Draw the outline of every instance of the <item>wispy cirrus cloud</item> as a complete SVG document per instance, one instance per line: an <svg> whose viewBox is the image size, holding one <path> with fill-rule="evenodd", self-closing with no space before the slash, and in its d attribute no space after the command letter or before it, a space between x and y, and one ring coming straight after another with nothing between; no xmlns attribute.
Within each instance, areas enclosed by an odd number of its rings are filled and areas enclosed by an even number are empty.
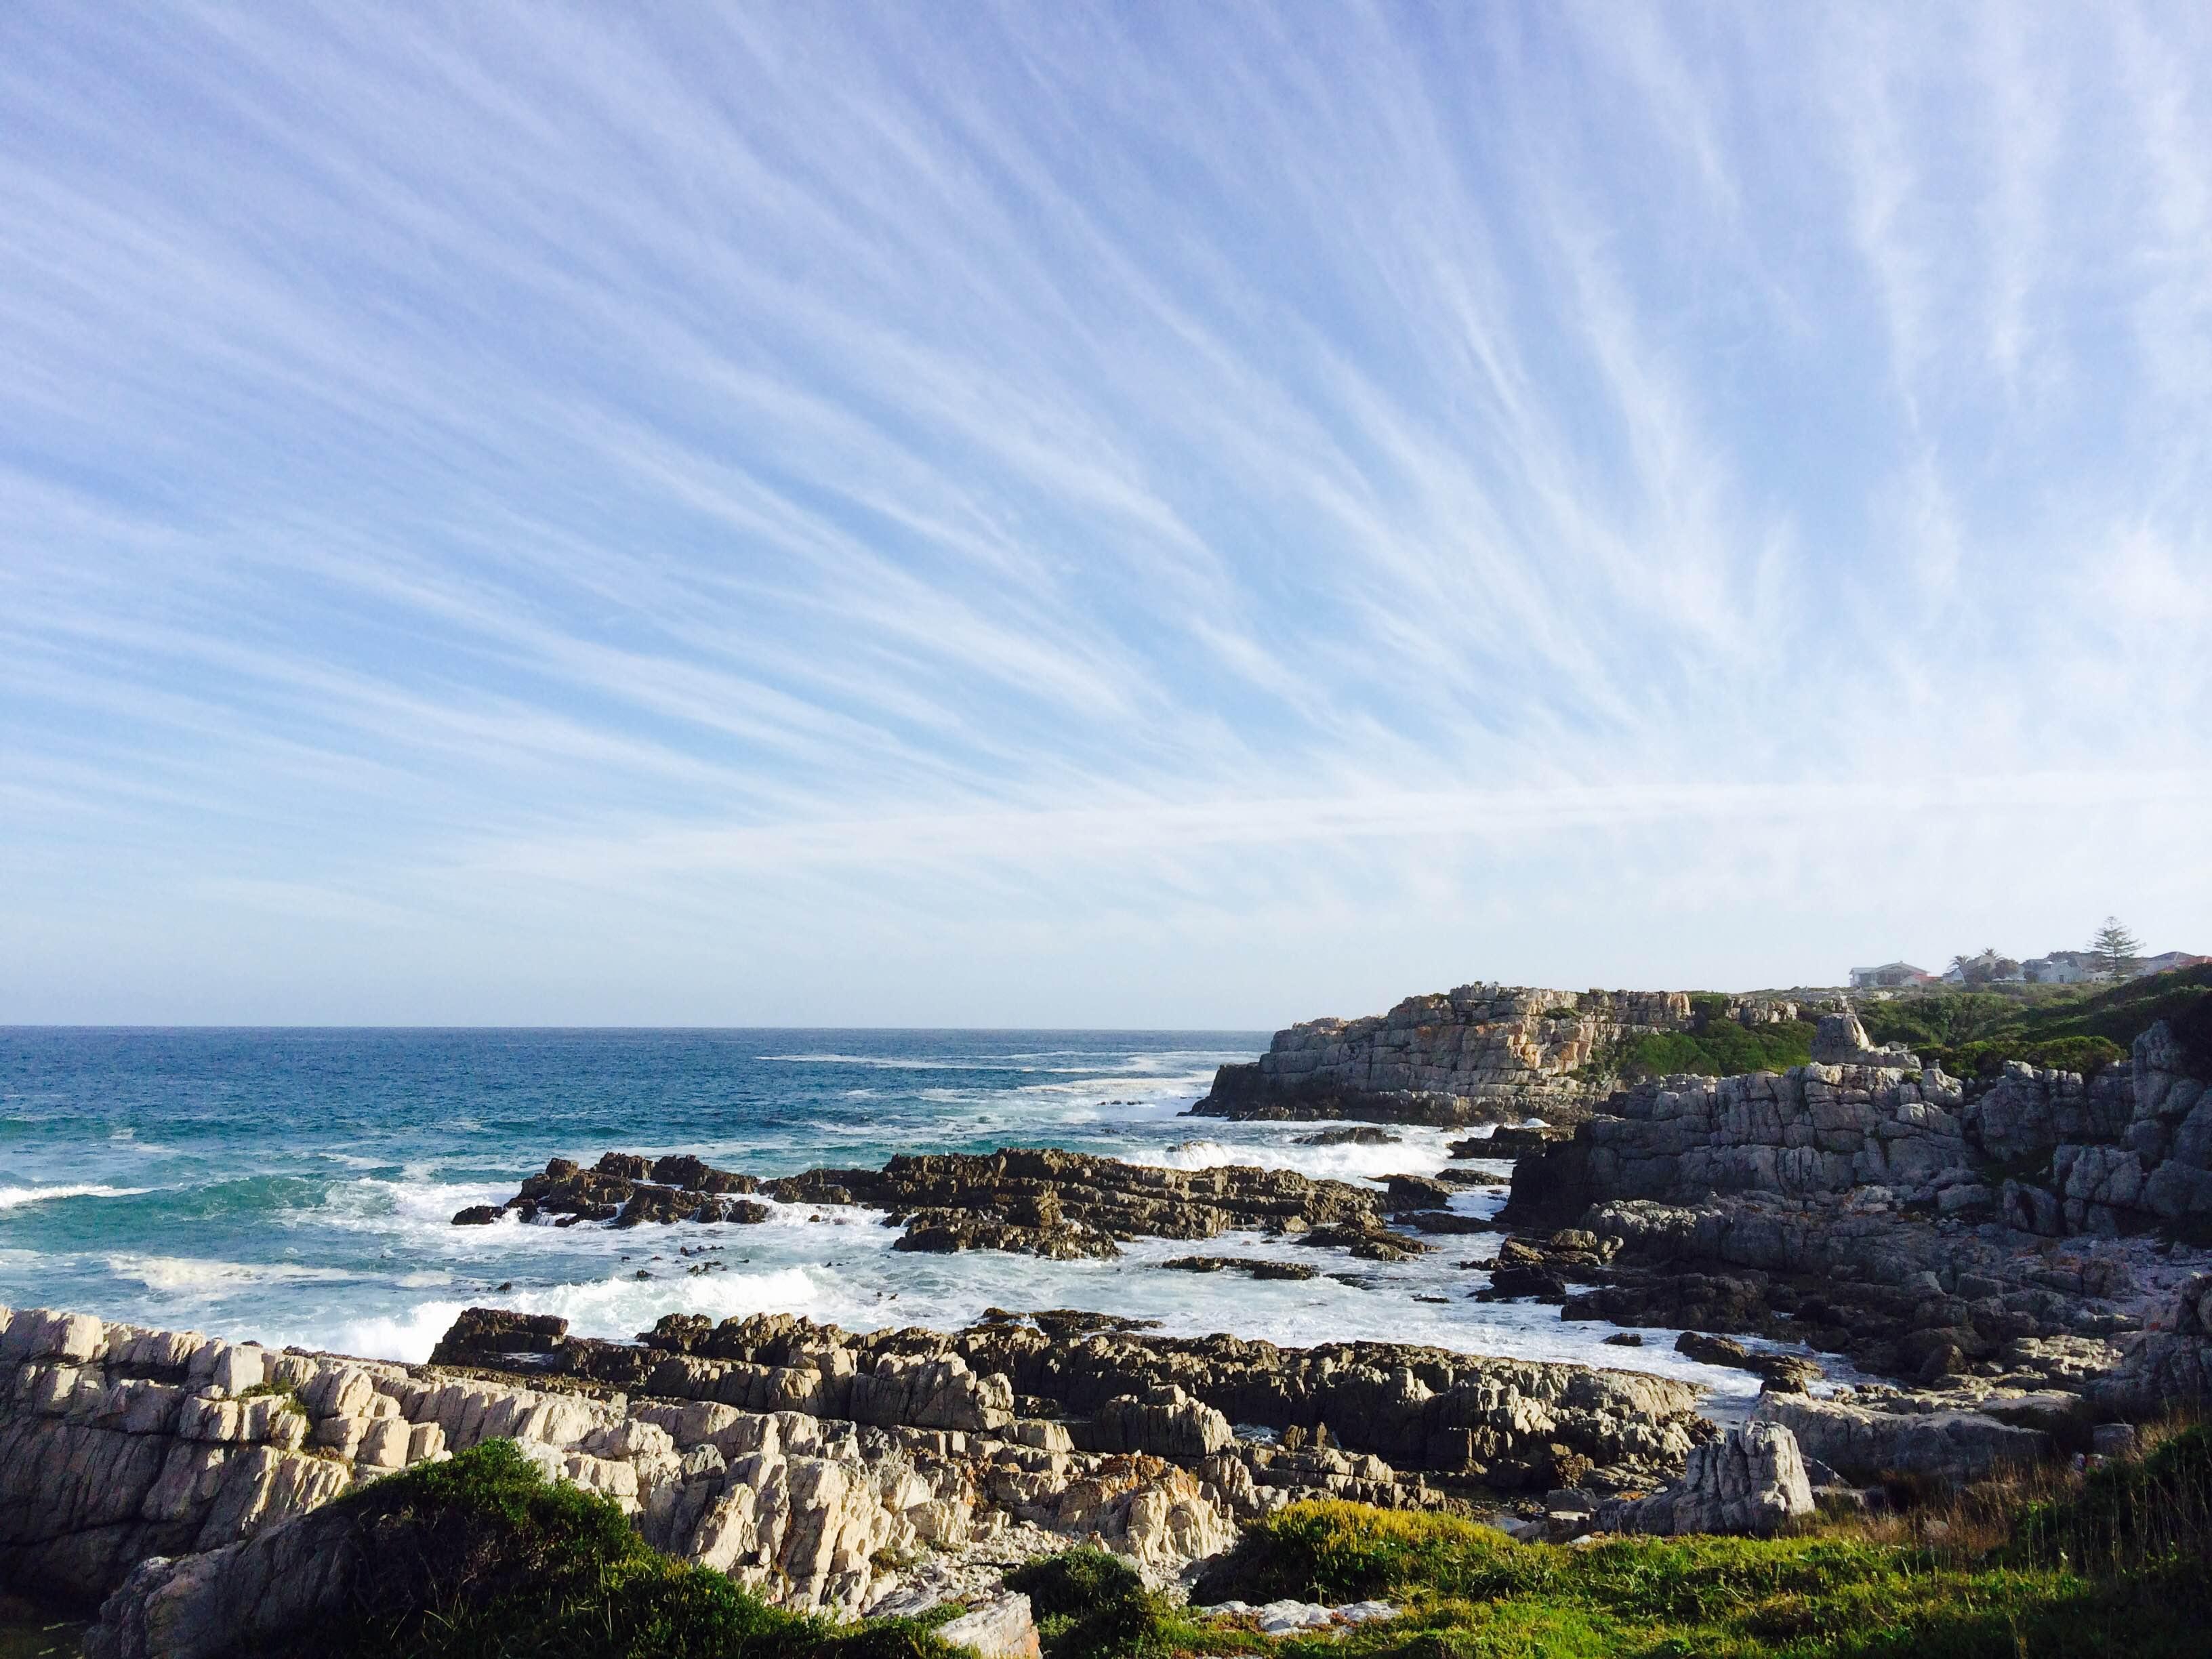
<svg viewBox="0 0 2212 1659"><path fill-rule="evenodd" d="M2189 10L1543 12L989 7L945 16L191 7L149 21L33 4L0 18L0 847L17 932L0 1018L1272 1021L1467 976L1729 983L1832 977L1847 957L2064 943L2114 908L2163 946L2212 937L2212 890L2194 859L2212 772L2205 433L2212 428L2212 55Z"/></svg>

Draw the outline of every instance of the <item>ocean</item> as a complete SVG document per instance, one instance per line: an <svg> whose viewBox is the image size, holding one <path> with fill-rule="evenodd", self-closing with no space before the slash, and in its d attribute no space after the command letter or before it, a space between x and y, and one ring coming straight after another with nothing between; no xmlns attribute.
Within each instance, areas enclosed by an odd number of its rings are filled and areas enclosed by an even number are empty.
<svg viewBox="0 0 2212 1659"><path fill-rule="evenodd" d="M1603 1346L1609 1324L1562 1321L1555 1306L1470 1301L1484 1277L1456 1265L1494 1254L1495 1235L1453 1236L1418 1261L1378 1265L1249 1234L1206 1242L1137 1241L1115 1261L1054 1262L987 1250L945 1255L892 1251L896 1231L864 1210L781 1205L766 1224L636 1228L451 1225L463 1206L503 1200L550 1156L692 1152L720 1167L776 1176L817 1165L877 1165L894 1153L1048 1145L1181 1169L1249 1163L1352 1180L1443 1168L1452 1132L1401 1127L1395 1145L1300 1146L1323 1124L1230 1122L1183 1116L1224 1061L1251 1059L1267 1041L1260 1033L1094 1031L169 1030L0 1028L0 1304L67 1307L128 1321L380 1358L420 1362L462 1306L477 1303L567 1316L578 1334L629 1339L665 1314L787 1311L858 1329L965 1324L989 1309L1082 1308L1154 1320L1170 1334L1230 1332L1291 1345L1366 1337L1432 1343L1465 1352L1627 1366L1705 1382L1723 1418L1748 1406L1757 1379L1675 1355L1672 1332L1649 1331L1642 1349ZM1193 1253L1302 1259L1324 1270L1305 1282L1164 1270L1162 1261ZM1500 1196L1472 1190L1455 1207L1493 1210Z"/></svg>

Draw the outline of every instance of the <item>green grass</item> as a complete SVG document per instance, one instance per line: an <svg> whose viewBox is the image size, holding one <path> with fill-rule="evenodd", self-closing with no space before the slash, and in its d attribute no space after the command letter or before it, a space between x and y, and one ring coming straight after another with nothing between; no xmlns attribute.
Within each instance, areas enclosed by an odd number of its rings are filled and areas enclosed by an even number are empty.
<svg viewBox="0 0 2212 1659"><path fill-rule="evenodd" d="M2090 1474L2077 1492L2027 1504L2019 1516L2002 1553L2017 1564L2118 1573L2196 1560L2201 1570L2212 1565L2212 1429L2197 1425L2166 1439L2142 1458L2116 1462Z"/></svg>
<svg viewBox="0 0 2212 1659"><path fill-rule="evenodd" d="M1210 1568L1197 1600L1391 1600L1400 1616L1340 1633L1269 1640L1249 1616L1208 1619L1148 1590L1126 1562L1097 1549L1078 1548L1017 1568L1006 1583L1031 1597L1047 1659L1170 1659L1269 1654L1296 1659L2068 1659L2118 1654L2173 1659L2212 1650L2212 1431L2198 1426L2170 1436L2148 1454L2079 1478L2049 1469L1883 1522L1837 1522L1777 1540L1624 1538L1581 1548L1519 1544L1462 1516L1328 1503L1297 1504L1246 1529L1237 1548ZM359 1659L390 1654L452 1659L954 1659L925 1620L839 1625L771 1609L718 1573L662 1557L640 1541L611 1502L568 1487L548 1486L509 1443L496 1442L385 1480L335 1506L377 1550L374 1599L266 1651L292 1659Z"/></svg>
<svg viewBox="0 0 2212 1659"><path fill-rule="evenodd" d="M1400 1618L1334 1640L1306 1638L1279 1644L1287 1659L1317 1659L1322 1653L1382 1659L1667 1659L1709 1655L1742 1659L1807 1659L1878 1655L1946 1659L2033 1659L2129 1654L2159 1659L2204 1653L2212 1598L2203 1561L2166 1553L2106 1575L1990 1559L1951 1561L1926 1547L1842 1534L1770 1540L1620 1540L1583 1548L1520 1544L1463 1517L1308 1503L1255 1525L1203 1588L1205 1595L1258 1601L1286 1595L1334 1602L1380 1595L1404 1608Z"/></svg>
<svg viewBox="0 0 2212 1659"><path fill-rule="evenodd" d="M1903 1042L1956 1076L1994 1073L2012 1058L2074 1070L2090 1069L2123 1056L2136 1037L2160 1018L2169 1021L2187 1052L2212 1075L2212 965L2203 965L2105 987L2020 987L1997 990L1927 992L1869 1004L1860 1011L1863 1021L1875 1042Z"/></svg>
<svg viewBox="0 0 2212 1659"><path fill-rule="evenodd" d="M273 1659L368 1659L394 1655L431 1659L949 1659L959 1654L916 1620L842 1625L771 1608L718 1571L672 1559L644 1544L612 1500L565 1485L550 1485L508 1441L489 1441L452 1458L392 1476L334 1505L374 1551L368 1601L257 1652Z"/></svg>
<svg viewBox="0 0 2212 1659"><path fill-rule="evenodd" d="M1790 1021L1749 1028L1725 1019L1713 1019L1700 1031L1645 1034L1608 1044L1587 1069L1628 1080L1686 1073L1707 1076L1731 1076L1759 1071L1783 1071L1809 1061L1814 1023Z"/></svg>

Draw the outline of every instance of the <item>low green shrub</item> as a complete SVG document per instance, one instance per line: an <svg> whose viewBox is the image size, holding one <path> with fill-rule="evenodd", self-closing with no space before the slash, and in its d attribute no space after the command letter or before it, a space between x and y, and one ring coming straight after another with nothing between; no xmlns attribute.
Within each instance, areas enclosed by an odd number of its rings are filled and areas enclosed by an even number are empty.
<svg viewBox="0 0 2212 1659"><path fill-rule="evenodd" d="M2127 1058L2127 1051L2106 1037L2094 1036L2080 1036L2032 1042L2017 1037L2003 1037L1978 1041L1948 1048L1930 1047L1924 1056L1955 1077L1996 1076L2008 1061L2019 1060L2040 1068L2072 1072L2091 1078L2108 1066Z"/></svg>
<svg viewBox="0 0 2212 1659"><path fill-rule="evenodd" d="M258 1651L272 1659L954 1659L958 1653L915 1620L882 1620L847 1626L770 1607L718 1571L675 1560L646 1546L611 1498L547 1481L510 1441L495 1440L381 1480L331 1507L371 1555L365 1601Z"/></svg>
<svg viewBox="0 0 2212 1659"><path fill-rule="evenodd" d="M1994 990L1924 992L1864 1005L1859 1014L1875 1042L1902 1042L1930 1059L1942 1054L1946 1071L1973 1076L1979 1054L1995 1052L2002 1058L2031 1058L2028 1050L2068 1039L2099 1038L2123 1056L2138 1036L2160 1019L2169 1022L2187 1060L2203 1075L2212 1077L2212 963L2135 979L2115 985L2069 987L2013 986ZM2082 1069L2063 1061L2031 1060L2032 1064L2062 1064L2064 1069Z"/></svg>
<svg viewBox="0 0 2212 1659"><path fill-rule="evenodd" d="M1121 1656L1167 1653L1174 1647L1170 1608L1146 1589L1141 1577L1128 1564L1103 1550L1085 1547L1034 1560L1006 1575L1005 1587L1029 1595L1047 1659L1118 1659Z"/></svg>
<svg viewBox="0 0 2212 1659"><path fill-rule="evenodd" d="M1682 1074L1722 1077L1762 1071L1780 1072L1809 1062L1815 1023L1790 1021L1748 1028L1731 1021L1717 1020L1700 1031L1653 1033L1627 1038L1610 1045L1593 1060L1589 1069L1627 1080Z"/></svg>

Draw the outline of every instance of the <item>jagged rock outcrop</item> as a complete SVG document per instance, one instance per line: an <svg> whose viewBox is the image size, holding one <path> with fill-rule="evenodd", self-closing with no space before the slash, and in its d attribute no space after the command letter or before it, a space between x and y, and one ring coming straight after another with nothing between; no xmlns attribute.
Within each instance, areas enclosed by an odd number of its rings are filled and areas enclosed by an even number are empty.
<svg viewBox="0 0 2212 1659"><path fill-rule="evenodd" d="M1591 1205L1623 1198L1692 1203L1718 1194L1758 1192L1788 1197L1835 1196L1874 1185L1896 1191L1903 1202L1932 1202L1952 1212L1993 1206L1996 1197L1972 1164L1957 1109L1964 1101L1960 1085L1937 1072L1812 1063L1780 1074L1761 1073L1723 1079L1674 1077L1634 1087L1610 1097L1605 1114L1579 1126L1571 1139L1549 1146L1518 1163L1504 1219L1511 1224L1572 1224Z"/></svg>
<svg viewBox="0 0 2212 1659"><path fill-rule="evenodd" d="M96 1601L143 1558L213 1550L325 1501L349 1485L356 1462L394 1468L442 1449L434 1424L417 1437L392 1409L375 1410L367 1388L292 1357L185 1334L155 1332L76 1314L0 1309L0 1580L39 1586L46 1595Z"/></svg>
<svg viewBox="0 0 2212 1659"><path fill-rule="evenodd" d="M650 1163L638 1156L608 1152L589 1169L560 1158L524 1182L516 1197L501 1206L473 1206L453 1218L459 1225L489 1222L506 1212L528 1222L556 1216L558 1226L593 1220L625 1227L647 1222L757 1220L768 1213L757 1201L872 1206L907 1230L894 1249L937 1252L994 1248L1059 1259L1115 1256L1121 1243L1140 1237L1201 1240L1238 1229L1297 1235L1328 1228L1374 1235L1383 1229L1384 1200L1371 1189L1283 1170L1243 1166L1178 1170L1050 1149L1005 1149L992 1154L900 1155L878 1170L820 1169L771 1181L714 1169L692 1157L673 1157ZM737 1212L749 1204L759 1215Z"/></svg>
<svg viewBox="0 0 2212 1659"><path fill-rule="evenodd" d="M1338 1116L1380 1121L1453 1125L1507 1121L1530 1115L1564 1121L1586 1114L1598 1091L1573 1075L1607 1044L1634 1035L1689 1029L1693 1018L1687 993L1569 992L1476 983L1441 994L1409 998L1380 1017L1309 1021L1278 1032L1258 1061L1221 1066L1209 1095L1192 1109L1195 1114L1237 1118L1297 1119Z"/></svg>
<svg viewBox="0 0 2212 1659"><path fill-rule="evenodd" d="M639 1378L625 1385L654 1394L745 1404L757 1400L821 1415L849 1416L853 1380L884 1366L954 1362L981 1386L1009 1383L1017 1406L1055 1414L1074 1446L1103 1451L1136 1444L1165 1455L1192 1457L1218 1427L1173 1427L1179 1409L1192 1425L1237 1424L1305 1433L1325 1427L1346 1450L1368 1453L1395 1464L1517 1489L1549 1481L1561 1461L1617 1470L1620 1485L1651 1484L1652 1472L1670 1473L1708 1429L1698 1414L1696 1389L1638 1373L1483 1358L1413 1345L1352 1341L1297 1350L1226 1335L1176 1339L1110 1328L1085 1330L1046 1314L1028 1321L1008 1316L952 1334L914 1328L858 1334L781 1314L712 1323L696 1316L669 1316L635 1346L567 1337L552 1353L529 1353L532 1367L577 1376ZM501 1356L450 1341L441 1351L495 1368ZM1132 1443L1130 1426L1158 1413L1159 1437Z"/></svg>
<svg viewBox="0 0 2212 1659"><path fill-rule="evenodd" d="M510 1438L548 1474L611 1497L660 1548L721 1568L781 1606L856 1612L900 1588L894 1559L962 1548L1013 1524L1097 1540L1158 1571L1228 1544L1233 1510L1194 1474L1143 1449L1157 1443L1195 1465L1224 1449L1219 1417L1176 1397L1130 1402L1115 1452L1084 1452L1058 1425L1016 1420L1006 1376L975 1374L959 1355L882 1353L814 1373L844 1383L841 1408L874 1422L817 1413L841 1401L817 1392L807 1410L753 1411L710 1398L576 1392L553 1378L537 1387L447 1370L261 1348L43 1310L0 1310L0 1576L89 1603L132 1579L134 1605L117 1612L118 1651L184 1652L191 1630L239 1630L344 1576L343 1561L276 1586L266 1577L307 1546L256 1540L380 1475L494 1438ZM476 1317L478 1339L559 1343L540 1322ZM1400 1490L1395 1472L1382 1468L1382 1490Z"/></svg>
<svg viewBox="0 0 2212 1659"><path fill-rule="evenodd" d="M1682 1480L1647 1498L1601 1504L1598 1524L1610 1531L1669 1534L1699 1533L1770 1536L1791 1520L1812 1514L1815 1506L1805 1463L1791 1430L1770 1421L1754 1421L1730 1429L1726 1435L1691 1452Z"/></svg>
<svg viewBox="0 0 2212 1659"><path fill-rule="evenodd" d="M1847 1010L1822 1016L1818 1022L1811 1047L1810 1060L1818 1064L1918 1071L1921 1062L1901 1042L1875 1046L1856 1013Z"/></svg>
<svg viewBox="0 0 2212 1659"><path fill-rule="evenodd" d="M2040 1233L2087 1232L2109 1236L2155 1227L2200 1237L2212 1229L2212 1059L2185 1042L2162 1020L2135 1039L2130 1059L2086 1081L2075 1074L2010 1065L2000 1083L1978 1103L1975 1115L1984 1146L2024 1163L2047 1151L2051 1159L2048 1177L2015 1180L2003 1192L2005 1212L2014 1224Z"/></svg>
<svg viewBox="0 0 2212 1659"><path fill-rule="evenodd" d="M2088 1386L2088 1397L2102 1415L2140 1420L2177 1408L2201 1410L2212 1406L2212 1272L2192 1275L2169 1299L2149 1328L2130 1344L2120 1364L2096 1376Z"/></svg>
<svg viewBox="0 0 2212 1659"><path fill-rule="evenodd" d="M1872 1483L1887 1474L1919 1474L1965 1482L2033 1465L2048 1458L2054 1449L2051 1436L2043 1429L2011 1424L1982 1410L1945 1409L1924 1399L1902 1398L1896 1402L1913 1408L1898 1410L1852 1400L1821 1400L1801 1395L1765 1395L1754 1409L1754 1420L1786 1428L1802 1453L1852 1480Z"/></svg>
<svg viewBox="0 0 2212 1659"><path fill-rule="evenodd" d="M1587 1231L1618 1243L1604 1267L1578 1274L1597 1287L1569 1297L1562 1315L1717 1332L1753 1332L1848 1355L1863 1370L1928 1381L1987 1364L2023 1374L2025 1386L2042 1386L2041 1358L2021 1342L2097 1341L2135 1328L2138 1264L2124 1252L2096 1240L2037 1241L1992 1224L1933 1223L1904 1218L1872 1188L1834 1203L1793 1205L1748 1196L1679 1206L1632 1200L1595 1206L1583 1218Z"/></svg>
<svg viewBox="0 0 2212 1659"><path fill-rule="evenodd" d="M2133 1115L2134 1095L2130 1069L2125 1064L2110 1067L2087 1080L2080 1074L2008 1061L1996 1083L1968 1103L1960 1115L1969 1140L1987 1158L2010 1164L2050 1156L2063 1143L2116 1143L2124 1133Z"/></svg>

